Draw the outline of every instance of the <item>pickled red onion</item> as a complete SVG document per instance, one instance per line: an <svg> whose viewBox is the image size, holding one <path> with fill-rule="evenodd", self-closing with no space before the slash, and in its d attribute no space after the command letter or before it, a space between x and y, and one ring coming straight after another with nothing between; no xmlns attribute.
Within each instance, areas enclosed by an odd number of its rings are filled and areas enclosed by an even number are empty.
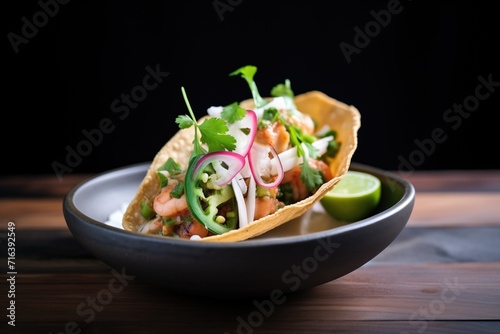
<svg viewBox="0 0 500 334"><path fill-rule="evenodd" d="M258 143L254 143L248 156L249 166L256 183L260 186L270 188L278 186L282 181L284 174L283 168L279 156L273 146L269 145L263 145ZM275 175L275 179L271 182L267 182L264 178L272 179Z"/></svg>
<svg viewBox="0 0 500 334"><path fill-rule="evenodd" d="M221 187L231 182L234 177L238 174L243 167L245 163L245 158L241 155L237 153L226 151L219 151L206 154L200 159L194 169L195 173L197 173L198 169L203 167L211 163L215 171L216 178L212 180L213 184L219 187Z"/></svg>
<svg viewBox="0 0 500 334"><path fill-rule="evenodd" d="M238 153L245 157L248 153L255 139L257 131L258 123L257 116L255 112L248 109L243 119L240 120L228 125L228 133L233 136L236 140L236 148L233 152Z"/></svg>

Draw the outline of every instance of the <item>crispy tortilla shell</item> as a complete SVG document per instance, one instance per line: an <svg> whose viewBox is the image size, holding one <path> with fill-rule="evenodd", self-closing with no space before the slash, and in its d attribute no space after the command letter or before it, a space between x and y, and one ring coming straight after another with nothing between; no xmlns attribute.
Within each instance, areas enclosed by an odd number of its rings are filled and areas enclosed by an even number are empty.
<svg viewBox="0 0 500 334"><path fill-rule="evenodd" d="M339 151L336 156L329 164L334 178L320 187L313 195L292 205L287 206L272 214L255 221L242 228L219 235L208 236L199 241L238 242L258 236L302 215L308 210L339 182L348 170L354 153L357 147L358 139L357 134L360 127L360 114L357 108L334 99L319 91L311 91L295 96L295 102L298 110L309 115L316 121L319 128L327 124L338 133L336 140L341 143ZM184 168L187 168L194 136L194 129L192 127L177 132L160 150L154 158L132 201L124 214L122 224L125 230L138 231L146 221L140 213L141 203L146 198L152 200L160 191L160 184L156 171L170 156ZM249 109L253 108L253 102L249 99L240 103L245 108Z"/></svg>

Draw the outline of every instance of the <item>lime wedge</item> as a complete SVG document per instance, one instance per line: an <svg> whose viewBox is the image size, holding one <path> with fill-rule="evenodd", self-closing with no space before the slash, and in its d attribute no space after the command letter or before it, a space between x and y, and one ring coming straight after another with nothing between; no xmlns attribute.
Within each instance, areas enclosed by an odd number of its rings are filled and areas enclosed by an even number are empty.
<svg viewBox="0 0 500 334"><path fill-rule="evenodd" d="M367 173L349 170L344 176L320 201L326 212L334 218L341 221L352 222L367 218L375 209L380 202L381 192L381 182L376 176Z"/></svg>

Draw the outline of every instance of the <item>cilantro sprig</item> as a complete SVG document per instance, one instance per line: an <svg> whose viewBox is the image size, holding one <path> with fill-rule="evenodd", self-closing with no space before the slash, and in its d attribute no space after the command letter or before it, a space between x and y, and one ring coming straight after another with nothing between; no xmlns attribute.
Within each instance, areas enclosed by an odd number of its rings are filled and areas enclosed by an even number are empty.
<svg viewBox="0 0 500 334"><path fill-rule="evenodd" d="M271 108L264 109L263 119L273 122L279 120L287 129L290 135L291 144L297 148L297 155L303 158L303 162L301 165L301 172L300 176L306 187L309 191L313 191L324 183L320 172L309 165L308 160L309 157L316 158L319 156L319 152L312 144L316 137L310 135L304 134L299 127L286 121L280 114L277 108ZM258 108L265 106L268 102L262 98L258 90L257 85L253 78L257 70L256 66L247 65L229 74L234 75L240 74L247 82L251 90L255 106ZM279 84L272 88L271 93L272 97L283 97L286 103L286 108L292 112L298 112L293 99L295 96L291 86L290 80L287 79L283 84ZM305 146L307 151L303 150Z"/></svg>
<svg viewBox="0 0 500 334"><path fill-rule="evenodd" d="M253 78L257 70L257 67L252 65L246 65L230 73L230 76L234 76L239 74L241 77L245 79L248 84L252 94L256 108L260 108L264 106L268 103L265 99L261 97L256 84Z"/></svg>
<svg viewBox="0 0 500 334"><path fill-rule="evenodd" d="M296 111L297 109L294 101L295 95L291 87L291 84L289 79L285 79L285 83L279 84L273 87L271 91L271 96L276 97L282 97L284 100L286 104L286 108L292 111Z"/></svg>
<svg viewBox="0 0 500 334"><path fill-rule="evenodd" d="M192 156L203 154L210 152L221 151L225 150L232 151L236 148L236 139L232 136L228 134L228 127L226 121L220 118L213 117L205 119L200 125L198 122L193 112L187 97L184 87L181 87L182 93L190 115L181 115L176 118L175 122L179 125L180 129L185 129L195 126L195 131L193 143L194 147ZM206 144L208 148L208 152L202 145L202 144ZM198 133L199 130L200 136Z"/></svg>
<svg viewBox="0 0 500 334"><path fill-rule="evenodd" d="M311 167L308 162L308 157L317 158L319 157L319 150L312 145L316 138L312 135L304 134L302 130L297 126L287 121L279 112L276 108L269 108L264 111L263 119L273 121L280 121L287 129L290 135L290 140L293 146L297 147L297 156L302 157L303 161L301 165L301 172L300 176L306 187L310 191L314 191L317 187L322 185L323 181L321 174L319 171Z"/></svg>
<svg viewBox="0 0 500 334"><path fill-rule="evenodd" d="M312 191L323 184L323 179L321 174L318 170L313 168L309 165L308 158L311 157L315 158L319 156L318 150L309 142L304 139L302 131L294 125L289 126L290 139L294 145L297 149L297 155L303 158L303 161L301 165L301 172L300 177L306 186L309 191ZM305 151L303 146L305 146L307 151Z"/></svg>

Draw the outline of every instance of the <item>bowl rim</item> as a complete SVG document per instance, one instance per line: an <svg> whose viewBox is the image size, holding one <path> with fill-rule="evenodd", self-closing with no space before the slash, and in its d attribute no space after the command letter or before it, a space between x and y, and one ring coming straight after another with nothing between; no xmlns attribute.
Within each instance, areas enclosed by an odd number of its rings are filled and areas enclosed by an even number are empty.
<svg viewBox="0 0 500 334"><path fill-rule="evenodd" d="M383 176L394 181L402 186L404 190L402 198L390 207L380 212L361 220L334 228L322 231L314 232L302 235L269 238L263 239L252 239L235 242L214 241L210 242L194 242L190 240L175 238L167 238L162 236L142 234L136 232L124 230L104 223L94 219L86 215L77 208L73 200L78 191L88 185L112 174L129 174L143 169L145 174L151 162L143 162L120 167L99 173L77 184L67 192L63 199L63 208L66 224L71 227L67 214L77 217L86 224L99 228L116 236L132 238L142 242L149 242L169 245L176 244L189 247L198 248L248 248L303 243L331 237L342 234L374 224L390 216L395 214L408 206L412 210L415 197L415 188L409 181L401 177L394 172L388 171L372 166L356 162L352 162L349 169L359 170Z"/></svg>

